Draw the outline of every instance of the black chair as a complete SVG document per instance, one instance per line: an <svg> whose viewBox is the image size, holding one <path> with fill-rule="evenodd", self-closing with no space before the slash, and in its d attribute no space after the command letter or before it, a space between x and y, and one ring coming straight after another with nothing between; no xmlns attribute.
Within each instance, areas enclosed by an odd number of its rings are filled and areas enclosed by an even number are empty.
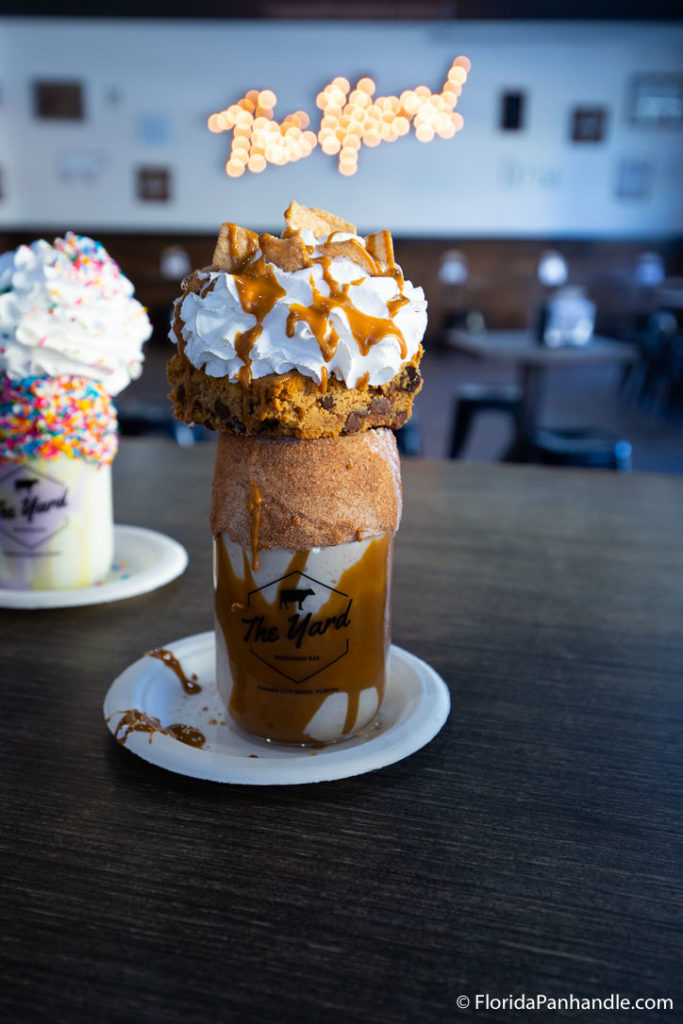
<svg viewBox="0 0 683 1024"><path fill-rule="evenodd" d="M206 432L202 426L192 426L177 420L171 415L169 403L139 402L128 403L116 410L121 436L163 435L172 438L182 447L187 447L206 438Z"/></svg>
<svg viewBox="0 0 683 1024"><path fill-rule="evenodd" d="M466 443L474 417L481 412L488 411L502 412L516 420L519 415L521 400L520 388L512 384L478 384L472 383L461 386L454 404L449 456L454 459L459 456Z"/></svg>
<svg viewBox="0 0 683 1024"><path fill-rule="evenodd" d="M632 468L632 447L629 441L598 428L571 429L557 430L539 427L532 435L529 456L529 460L545 465L568 466L609 469L628 473Z"/></svg>
<svg viewBox="0 0 683 1024"><path fill-rule="evenodd" d="M411 420L402 427L396 430L395 434L398 450L401 455L410 456L420 456L422 453L422 436L419 423L414 413Z"/></svg>

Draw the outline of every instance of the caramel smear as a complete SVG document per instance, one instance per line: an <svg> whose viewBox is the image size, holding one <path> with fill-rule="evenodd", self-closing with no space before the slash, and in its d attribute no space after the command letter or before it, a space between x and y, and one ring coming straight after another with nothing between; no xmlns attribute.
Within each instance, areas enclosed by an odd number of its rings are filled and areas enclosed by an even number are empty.
<svg viewBox="0 0 683 1024"><path fill-rule="evenodd" d="M298 743L311 742L305 728L330 694L343 691L349 697L343 733L348 735L357 720L361 690L375 687L381 704L385 684L385 667L389 641L389 624L387 614L387 583L393 536L387 535L372 540L360 559L344 571L326 603L317 612L314 619L295 604L282 604L285 593L279 587L270 595L258 588L249 567L248 553L243 552L244 576L241 580L233 569L222 535L217 536L217 586L215 594L215 612L226 643L233 681L230 703L231 717L245 730L273 739ZM289 678L284 659L266 664L260 655L270 651L273 628L283 635L274 653L316 659L311 661L311 676L297 682ZM305 573L309 551L294 552L282 578L293 588L316 587ZM248 605L248 611L239 616L228 613L235 601ZM298 628L301 634L301 646L284 636ZM324 667L318 672L316 662Z"/></svg>
<svg viewBox="0 0 683 1024"><path fill-rule="evenodd" d="M199 730L194 727L177 723L164 728L159 719L137 709L124 711L115 731L114 736L118 743L124 746L131 732L144 732L149 734L149 743L151 743L154 734L169 735L175 739L188 745L198 748L203 747L206 741L205 737Z"/></svg>
<svg viewBox="0 0 683 1024"><path fill-rule="evenodd" d="M257 485L251 480L251 496L247 507L252 517L251 539L252 551L252 556L251 565L253 571L258 571L260 564L258 554L258 546L260 529L262 518L262 495ZM238 604L241 602L232 602Z"/></svg>
<svg viewBox="0 0 683 1024"><path fill-rule="evenodd" d="M199 684L197 675L193 674L189 679L183 669L181 664L172 651L162 648L157 648L145 653L145 656L156 658L160 660L175 673L181 684L186 694L193 695L199 693L202 688Z"/></svg>

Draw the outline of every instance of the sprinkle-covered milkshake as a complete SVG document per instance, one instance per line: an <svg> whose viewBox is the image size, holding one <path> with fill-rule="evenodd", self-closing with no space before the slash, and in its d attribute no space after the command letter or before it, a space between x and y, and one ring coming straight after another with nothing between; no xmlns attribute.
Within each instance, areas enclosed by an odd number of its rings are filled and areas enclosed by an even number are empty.
<svg viewBox="0 0 683 1024"><path fill-rule="evenodd" d="M286 213L284 236L258 235L229 223L222 227L212 265L184 281L184 295L177 301L172 336L180 349L168 365L176 416L220 430L213 484L211 523L214 540L217 687L235 723L269 740L323 744L350 736L371 722L383 700L390 635L390 588L392 547L401 512L400 466L393 429L405 423L421 381L419 369L427 307L422 290L405 281L395 262L390 235L384 231L362 238L353 225L329 213L292 204Z"/></svg>
<svg viewBox="0 0 683 1024"><path fill-rule="evenodd" d="M51 245L43 239L0 256L0 587L18 589L59 589L91 585L101 579L112 563L113 539L110 467L117 449L117 420L112 398L141 373L142 345L152 332L144 308L133 297L133 286L98 242L69 233Z"/></svg>

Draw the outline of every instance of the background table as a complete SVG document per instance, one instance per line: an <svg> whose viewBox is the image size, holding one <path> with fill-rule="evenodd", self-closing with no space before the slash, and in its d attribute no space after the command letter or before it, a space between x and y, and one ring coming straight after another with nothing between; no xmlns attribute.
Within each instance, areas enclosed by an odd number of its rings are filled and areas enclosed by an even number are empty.
<svg viewBox="0 0 683 1024"><path fill-rule="evenodd" d="M476 359L511 364L516 367L520 388L520 407L515 422L515 435L508 457L512 461L523 460L533 449L533 434L539 424L545 371L554 368L569 368L581 365L634 362L639 356L636 346L617 340L594 336L588 344L581 346L565 346L554 348L539 344L529 330L500 330L477 334L451 328L445 337L449 346Z"/></svg>
<svg viewBox="0 0 683 1024"><path fill-rule="evenodd" d="M161 529L187 545L191 561L186 575L155 593L115 604L42 612L2 612L2 976L0 1008L9 1022L340 1022L427 1024L453 1020L514 1021L536 1017L515 1011L459 1010L457 997L518 995L672 997L681 1008L681 818L683 479L416 460L404 464L406 508L396 547L393 639L432 664L452 688L453 713L437 739L409 759L369 775L311 786L261 789L204 783L163 772L115 744L105 727L100 706L111 680L149 647L212 628L210 544L206 525L213 445L182 450L165 441L128 441L116 462L117 521ZM574 1020L674 1020L677 1013L567 1014Z"/></svg>

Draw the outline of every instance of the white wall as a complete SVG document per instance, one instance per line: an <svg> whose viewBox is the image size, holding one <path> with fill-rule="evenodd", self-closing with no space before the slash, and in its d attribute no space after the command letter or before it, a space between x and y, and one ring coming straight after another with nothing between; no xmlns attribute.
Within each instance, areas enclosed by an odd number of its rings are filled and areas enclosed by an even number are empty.
<svg viewBox="0 0 683 1024"><path fill-rule="evenodd" d="M0 227L184 232L213 231L221 220L230 219L258 229L278 226L290 199L340 212L366 230L389 225L395 234L449 236L669 236L683 233L683 130L635 128L626 119L627 86L632 73L683 70L683 26L663 23L327 22L247 22L0 19L0 164L3 180ZM317 149L304 161L232 180L223 171L231 135L212 135L206 128L206 116L240 98L250 88L272 88L278 95L276 118L302 107L319 123L314 94L334 76L372 74L382 95L423 83L438 91L453 57L462 52L474 63L458 108L465 116L465 128L453 139L421 144L412 136L361 153L359 174L349 179L338 175L335 160ZM33 78L82 79L86 85L87 119L82 122L41 122L32 118L30 84ZM174 197L170 203L140 203L135 197L133 168L139 164L166 164L174 170ZM569 111L578 104L609 107L607 139L598 145L569 142ZM653 161L654 189L646 200L624 200L615 195L619 162L637 157ZM499 92L506 87L527 89L530 99L528 126L522 133L501 133L497 127ZM102 153L105 162L101 174L91 182L59 180L56 169L66 152ZM141 140L138 124L144 114L167 114L172 128L169 143L153 144Z"/></svg>

